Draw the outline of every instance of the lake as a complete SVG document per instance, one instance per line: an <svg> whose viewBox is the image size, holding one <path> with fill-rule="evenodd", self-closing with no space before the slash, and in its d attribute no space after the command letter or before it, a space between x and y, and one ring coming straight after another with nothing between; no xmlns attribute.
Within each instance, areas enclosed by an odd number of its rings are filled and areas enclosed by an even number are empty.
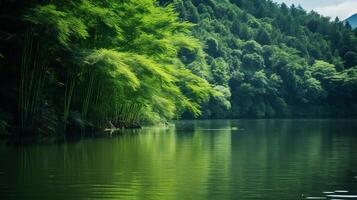
<svg viewBox="0 0 357 200"><path fill-rule="evenodd" d="M110 136L88 138L53 144L37 144L18 146L6 145L4 141L0 146L0 199L49 199L69 200L76 199L167 199L187 200L214 199L220 200L229 199L255 199L268 200L311 199L319 197L330 199L346 196L354 199L352 195L357 194L357 120L321 120L307 119L305 120L249 120L177 121L175 127L165 128L156 128L148 127L138 131L128 131Z"/></svg>

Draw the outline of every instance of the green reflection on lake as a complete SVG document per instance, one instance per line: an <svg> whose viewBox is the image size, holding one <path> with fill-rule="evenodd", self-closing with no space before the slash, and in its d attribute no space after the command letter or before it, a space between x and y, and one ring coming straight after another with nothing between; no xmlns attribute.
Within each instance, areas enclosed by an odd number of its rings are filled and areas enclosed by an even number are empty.
<svg viewBox="0 0 357 200"><path fill-rule="evenodd" d="M0 145L0 199L196 199L301 199L301 194L319 196L324 191L342 190L357 191L357 124L354 120L223 120L219 121L178 121L174 129L146 128L137 132L127 132L111 137L85 139L75 142L48 145L12 146Z"/></svg>

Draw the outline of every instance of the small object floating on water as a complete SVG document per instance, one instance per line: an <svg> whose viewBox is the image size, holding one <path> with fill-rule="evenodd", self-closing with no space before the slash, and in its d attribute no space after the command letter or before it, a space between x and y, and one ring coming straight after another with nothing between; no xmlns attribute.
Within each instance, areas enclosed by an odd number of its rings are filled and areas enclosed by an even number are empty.
<svg viewBox="0 0 357 200"><path fill-rule="evenodd" d="M346 199L351 198L356 199L357 197L357 195L327 195L328 197L337 198L348 198Z"/></svg>
<svg viewBox="0 0 357 200"><path fill-rule="evenodd" d="M335 190L335 193L348 193L348 191L346 190Z"/></svg>
<svg viewBox="0 0 357 200"><path fill-rule="evenodd" d="M233 131L238 130L242 130L244 129L239 129L236 127L232 127L230 128L226 128L218 129L220 128L214 129L199 129L197 130L206 131Z"/></svg>
<svg viewBox="0 0 357 200"><path fill-rule="evenodd" d="M326 192L322 192L325 194L334 194L336 192L324 191Z"/></svg>
<svg viewBox="0 0 357 200"><path fill-rule="evenodd" d="M325 197L306 197L306 199L328 199Z"/></svg>

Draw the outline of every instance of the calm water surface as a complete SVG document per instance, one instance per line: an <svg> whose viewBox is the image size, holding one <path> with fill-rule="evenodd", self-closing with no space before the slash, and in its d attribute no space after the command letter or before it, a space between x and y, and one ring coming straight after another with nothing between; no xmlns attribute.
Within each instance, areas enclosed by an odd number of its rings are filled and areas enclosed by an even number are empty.
<svg viewBox="0 0 357 200"><path fill-rule="evenodd" d="M223 120L221 121L181 121L176 123L176 128L164 129L147 128L135 133L131 132L109 137L83 139L79 141L47 145L10 146L0 143L0 199L57 199L61 200L84 199L175 199L179 200L192 199L196 200L205 199L236 199L293 200L317 197L335 198L326 196L323 192L342 190L334 195L350 195L357 194L357 120L239 120L233 121Z"/></svg>

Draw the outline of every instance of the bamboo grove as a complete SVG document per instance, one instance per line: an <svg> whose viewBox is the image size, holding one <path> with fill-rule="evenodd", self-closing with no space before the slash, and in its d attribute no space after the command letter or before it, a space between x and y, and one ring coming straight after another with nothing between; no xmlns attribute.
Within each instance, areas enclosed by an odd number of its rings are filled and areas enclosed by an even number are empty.
<svg viewBox="0 0 357 200"><path fill-rule="evenodd" d="M178 57L179 51L202 51L200 43L189 34L192 24L181 22L171 6L161 7L152 0L140 0L120 1L83 0L79 1L33 1L17 8L22 14L13 19L24 27L24 31L16 32L17 47L21 52L12 52L1 50L2 58L13 65L14 81L10 85L18 93L11 104L17 104L17 112L13 111L15 107L6 108L0 112L12 111L0 118L3 125L18 127L25 133L42 132L47 134L72 129L104 128L112 123L117 127L138 127L143 122L160 122L179 117L186 112L198 117L201 113L200 107L203 102L207 102L211 95L220 96L202 76L196 75L184 65ZM11 98L5 98L3 103ZM22 61L17 63L18 58ZM11 59L16 60L14 64Z"/></svg>

